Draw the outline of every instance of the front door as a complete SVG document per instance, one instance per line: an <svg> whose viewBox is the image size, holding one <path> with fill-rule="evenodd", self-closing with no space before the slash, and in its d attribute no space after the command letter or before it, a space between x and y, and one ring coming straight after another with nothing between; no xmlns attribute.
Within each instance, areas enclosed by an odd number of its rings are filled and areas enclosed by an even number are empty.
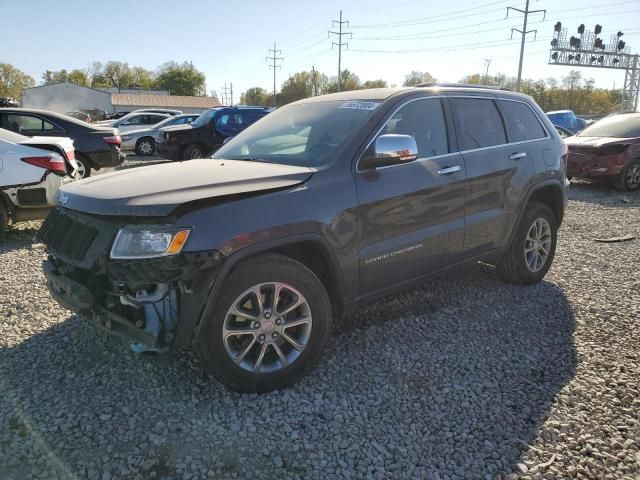
<svg viewBox="0 0 640 480"><path fill-rule="evenodd" d="M379 168L373 171L355 171L358 196L358 211L361 294L370 293L461 260L464 238L465 165L461 156L450 149L443 99L439 98L422 98L408 101L391 116L378 134L404 134L413 136L418 147L418 159L409 163Z"/></svg>

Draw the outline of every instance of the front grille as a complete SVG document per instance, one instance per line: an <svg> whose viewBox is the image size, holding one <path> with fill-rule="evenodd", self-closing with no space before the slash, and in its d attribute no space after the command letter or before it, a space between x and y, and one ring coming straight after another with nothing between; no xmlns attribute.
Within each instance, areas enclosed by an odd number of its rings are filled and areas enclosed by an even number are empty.
<svg viewBox="0 0 640 480"><path fill-rule="evenodd" d="M36 236L37 241L46 245L49 252L67 259L78 262L82 261L90 248L98 233L98 229L91 225L84 223L76 216L72 214L66 213L61 208L54 208L50 213Z"/></svg>
<svg viewBox="0 0 640 480"><path fill-rule="evenodd" d="M18 202L22 205L42 205L47 203L46 189L42 188L36 188L34 189L19 189L17 193Z"/></svg>

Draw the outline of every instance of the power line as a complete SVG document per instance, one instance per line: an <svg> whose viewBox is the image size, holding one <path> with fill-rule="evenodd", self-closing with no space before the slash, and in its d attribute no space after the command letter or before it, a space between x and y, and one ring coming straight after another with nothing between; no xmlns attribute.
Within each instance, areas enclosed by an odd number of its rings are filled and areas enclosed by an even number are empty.
<svg viewBox="0 0 640 480"><path fill-rule="evenodd" d="M281 69L281 64L278 64L279 61L283 61L285 59L282 57L278 57L279 54L281 54L281 50L276 50L276 44L274 41L274 49L269 49L269 53L273 55L266 57L267 61L273 62L269 64L269 68L273 68L273 106L276 107L276 73L278 69Z"/></svg>
<svg viewBox="0 0 640 480"><path fill-rule="evenodd" d="M328 31L328 37L331 37L331 35L336 35L338 39L338 42L332 42L332 46L338 46L339 55L338 56L338 68L337 87L337 91L340 92L341 90L341 57L342 47L344 46L348 47L348 43L344 43L342 39L343 36L349 35L349 38L352 38L352 33L348 32L343 32L343 25L349 26L349 21L342 21L342 10L340 10L339 20L333 20L332 27L338 24L339 30L338 32L332 31Z"/></svg>
<svg viewBox="0 0 640 480"><path fill-rule="evenodd" d="M521 33L521 42L519 62L516 84L516 91L520 92L520 87L522 71L526 35L533 32L537 37L537 29L527 31L528 14L543 13L546 17L546 10L529 10L529 0L526 0L525 9L523 10L513 7L507 7L507 18L510 10L513 10L521 13L524 15L523 22L523 26L521 30L516 28L511 27L511 35L513 39L513 31Z"/></svg>

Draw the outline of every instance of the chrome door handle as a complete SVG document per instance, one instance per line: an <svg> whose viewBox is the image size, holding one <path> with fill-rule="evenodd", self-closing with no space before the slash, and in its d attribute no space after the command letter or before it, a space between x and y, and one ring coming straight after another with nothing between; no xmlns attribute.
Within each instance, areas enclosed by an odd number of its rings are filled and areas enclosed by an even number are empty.
<svg viewBox="0 0 640 480"><path fill-rule="evenodd" d="M511 154L509 158L512 160L518 160L527 156L526 152L521 152L519 153L515 153Z"/></svg>
<svg viewBox="0 0 640 480"><path fill-rule="evenodd" d="M445 167L439 170L438 169L438 174L441 175L445 175L450 174L461 171L461 167L458 165L455 166Z"/></svg>

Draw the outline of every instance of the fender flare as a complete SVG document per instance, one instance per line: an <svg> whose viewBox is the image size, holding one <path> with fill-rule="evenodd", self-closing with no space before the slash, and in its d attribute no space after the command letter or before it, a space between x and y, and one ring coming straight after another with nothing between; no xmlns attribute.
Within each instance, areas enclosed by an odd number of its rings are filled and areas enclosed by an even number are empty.
<svg viewBox="0 0 640 480"><path fill-rule="evenodd" d="M241 248L233 253L224 260L213 281L206 296L205 303L198 316L192 329L192 342L197 342L201 337L202 329L205 322L203 320L211 315L217 299L224 283L229 274L236 265L247 258L252 256L271 251L277 248L302 242L313 242L319 245L324 251L329 261L329 266L332 276L337 282L336 288L340 293L342 290L343 280L342 276L335 253L327 240L318 234L312 233L307 233L282 237Z"/></svg>

